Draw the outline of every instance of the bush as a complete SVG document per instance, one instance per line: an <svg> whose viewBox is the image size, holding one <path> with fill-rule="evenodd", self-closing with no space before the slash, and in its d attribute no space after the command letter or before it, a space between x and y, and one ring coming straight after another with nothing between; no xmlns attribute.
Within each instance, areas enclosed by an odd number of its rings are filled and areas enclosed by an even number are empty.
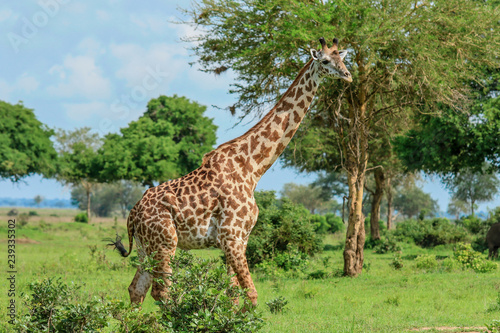
<svg viewBox="0 0 500 333"><path fill-rule="evenodd" d="M97 299L85 303L78 299L76 291L80 288L77 286L69 286L61 281L61 279L53 279L49 278L39 282L30 283L29 287L31 294L25 300L25 305L28 310L27 314L19 318L16 324L16 331L21 332L40 332L44 331L59 332L94 332L106 327L110 316L109 308L107 303Z"/></svg>
<svg viewBox="0 0 500 333"><path fill-rule="evenodd" d="M438 262L436 258L436 255L430 254L422 254L424 255L419 255L415 260L416 267L419 269L430 271L437 269L438 265Z"/></svg>
<svg viewBox="0 0 500 333"><path fill-rule="evenodd" d="M342 232L345 230L345 225L341 217L332 213L328 213L326 214L325 215L326 221L330 227L328 231L331 233Z"/></svg>
<svg viewBox="0 0 500 333"><path fill-rule="evenodd" d="M169 284L168 298L160 302L161 316L161 323L166 327L175 332L257 332L263 325L263 320L259 318L254 307L248 304L245 297L245 307L247 311L241 311L233 301L245 295L245 291L237 286L233 286L224 266L216 259L208 260L197 258L185 251L180 250L171 261L173 273L165 277Z"/></svg>
<svg viewBox="0 0 500 333"><path fill-rule="evenodd" d="M40 215L36 212L38 211L29 211L28 215L31 216L38 216Z"/></svg>
<svg viewBox="0 0 500 333"><path fill-rule="evenodd" d="M396 252L394 255L393 260L388 264L396 270L403 268L403 260L401 256L401 252Z"/></svg>
<svg viewBox="0 0 500 333"><path fill-rule="evenodd" d="M376 242L374 246L373 245L374 253L380 254L399 252L401 251L401 246L397 243L395 239L387 237L388 238L382 238Z"/></svg>
<svg viewBox="0 0 500 333"><path fill-rule="evenodd" d="M11 209L7 214L7 216L17 216L19 213L17 209Z"/></svg>
<svg viewBox="0 0 500 333"><path fill-rule="evenodd" d="M314 227L314 231L318 234L325 234L329 231L330 227L330 226L327 222L326 217L321 215L311 215L311 220L310 220Z"/></svg>
<svg viewBox="0 0 500 333"><path fill-rule="evenodd" d="M478 273L484 273L492 271L498 269L498 264L490 261L486 260L482 254L473 250L470 244L459 243L454 250L454 257L457 262L461 265L463 269L471 269Z"/></svg>
<svg viewBox="0 0 500 333"><path fill-rule="evenodd" d="M270 312L274 314L281 313L283 313L288 302L284 297L280 296L267 302L266 303L266 304L269 308Z"/></svg>
<svg viewBox="0 0 500 333"><path fill-rule="evenodd" d="M402 241L410 239L417 245L426 248L433 247L438 245L451 244L461 242L469 241L470 237L467 232L463 227L454 225L447 218L433 218L435 219L421 220L407 220L396 225L396 230L392 233L396 238Z"/></svg>
<svg viewBox="0 0 500 333"><path fill-rule="evenodd" d="M82 212L78 214L77 214L74 219L76 223L77 222L84 223L88 223L88 216L86 212Z"/></svg>
<svg viewBox="0 0 500 333"><path fill-rule="evenodd" d="M263 191L254 193L259 209L259 217L250 237L248 242L246 254L249 265L252 267L266 260L271 260L280 253L286 252L290 249L295 249L308 255L312 255L322 250L322 241L319 235L315 232L313 223L311 223L312 214L301 205L294 204L287 199L278 200L273 191Z"/></svg>
<svg viewBox="0 0 500 333"><path fill-rule="evenodd" d="M17 224L18 226L23 227L27 225L29 221L29 215L25 213L21 213L20 215L19 213Z"/></svg>

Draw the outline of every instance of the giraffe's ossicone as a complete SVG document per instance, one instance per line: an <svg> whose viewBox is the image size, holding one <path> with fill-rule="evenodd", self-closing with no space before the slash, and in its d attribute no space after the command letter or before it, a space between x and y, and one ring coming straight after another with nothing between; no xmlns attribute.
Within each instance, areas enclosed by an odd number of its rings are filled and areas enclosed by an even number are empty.
<svg viewBox="0 0 500 333"><path fill-rule="evenodd" d="M253 193L259 180L283 151L295 133L310 105L322 77L327 76L352 82L351 75L342 62L347 52L337 50L338 39L334 39L332 47L328 48L324 39L321 37L322 50L311 50L312 59L303 67L292 84L274 107L262 120L240 137L223 144L205 156L199 168L180 178L162 184L147 190L140 201L134 206L129 215L127 223L129 242L129 253L120 245L122 256L129 256L135 238L140 258L147 254L156 253L155 258L159 263L152 276L147 272L138 270L129 288L131 302L142 302L149 288L153 284L151 293L155 300L166 297L168 285L154 281L172 271L168 263L178 247L182 249L194 249L210 247L217 247L224 251L229 274L237 273L233 282L248 290L247 294L253 305L257 305L257 293L249 271L245 254L248 239L258 217L258 209Z"/></svg>

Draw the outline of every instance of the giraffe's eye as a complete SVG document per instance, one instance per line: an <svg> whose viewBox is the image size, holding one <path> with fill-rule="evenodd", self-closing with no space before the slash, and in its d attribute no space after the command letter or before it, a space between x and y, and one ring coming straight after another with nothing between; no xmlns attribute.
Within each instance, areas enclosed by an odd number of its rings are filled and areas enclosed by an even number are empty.
<svg viewBox="0 0 500 333"><path fill-rule="evenodd" d="M322 63L326 65L329 64L330 61L328 60L323 60Z"/></svg>

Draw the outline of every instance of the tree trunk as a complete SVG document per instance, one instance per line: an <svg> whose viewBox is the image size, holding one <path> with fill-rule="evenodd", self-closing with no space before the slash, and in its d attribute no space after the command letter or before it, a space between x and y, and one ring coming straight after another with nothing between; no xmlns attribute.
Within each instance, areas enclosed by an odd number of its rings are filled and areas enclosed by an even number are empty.
<svg viewBox="0 0 500 333"><path fill-rule="evenodd" d="M90 222L91 218L91 190L90 186L88 186L86 187L87 199L87 210L88 222Z"/></svg>
<svg viewBox="0 0 500 333"><path fill-rule="evenodd" d="M373 240L380 240L380 230L379 226L380 214L380 206L384 192L385 184L385 178L384 173L382 168L376 168L374 172L375 184L376 187L372 197L372 201L370 219L370 235Z"/></svg>
<svg viewBox="0 0 500 333"><path fill-rule="evenodd" d="M349 204L349 215L344 254L344 273L346 276L355 277L361 273L364 259L364 255L363 251L365 241L364 216L362 212L363 188L365 173L359 171L355 173L351 172L348 173L349 195L348 206Z"/></svg>
<svg viewBox="0 0 500 333"><path fill-rule="evenodd" d="M392 203L393 198L392 191L391 182L391 178L389 177L385 179L387 180L386 187L387 207L387 229L391 231L392 225L392 221L393 215L392 217L393 212Z"/></svg>
<svg viewBox="0 0 500 333"><path fill-rule="evenodd" d="M474 205L475 201L473 200L471 200L471 214L473 218L474 216Z"/></svg>

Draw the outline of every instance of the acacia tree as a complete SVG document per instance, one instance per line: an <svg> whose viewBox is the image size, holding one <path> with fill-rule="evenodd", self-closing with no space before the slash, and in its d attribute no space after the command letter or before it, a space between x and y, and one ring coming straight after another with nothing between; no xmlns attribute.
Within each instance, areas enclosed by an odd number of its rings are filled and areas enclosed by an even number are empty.
<svg viewBox="0 0 500 333"><path fill-rule="evenodd" d="M120 129L120 134L108 134L100 151L102 168L100 177L110 181L125 179L140 182L144 185L150 187L154 186L154 182L161 182L187 174L199 166L205 153L210 152L216 141L215 131L217 127L213 124L211 119L204 116L205 107L184 97L172 96L174 97L161 96L150 101L144 114L136 121L131 122L128 127Z"/></svg>
<svg viewBox="0 0 500 333"><path fill-rule="evenodd" d="M73 131L59 130L56 134L56 149L59 155L56 179L66 185L80 186L84 189L86 196L86 209L89 222L91 219L91 194L99 180L99 174L100 166L97 152L102 143L98 133L92 133L90 128L84 127Z"/></svg>
<svg viewBox="0 0 500 333"><path fill-rule="evenodd" d="M54 132L49 129L36 118L33 110L26 108L20 101L16 106L0 100L0 178L10 179L11 181L16 182L27 176L37 173L51 178L55 171L54 163L57 157L56 152L50 139Z"/></svg>
<svg viewBox="0 0 500 333"><path fill-rule="evenodd" d="M445 183L452 195L453 199L467 202L470 206L471 215L474 215L474 210L476 203L488 201L493 199L495 194L498 193L500 185L500 181L495 174L486 172L487 167L485 164L482 171L474 171L471 169L464 169L453 176L445 179Z"/></svg>
<svg viewBox="0 0 500 333"><path fill-rule="evenodd" d="M354 277L361 272L364 257L363 252L365 237L362 203L366 172L370 150L369 143L372 126L383 119L391 119L417 111L432 112L438 103L456 108L463 104L469 91L461 82L476 79L479 64L493 65L498 58L497 10L492 10L488 3L463 0L416 1L412 0L329 2L318 1L276 0L267 1L203 0L184 12L191 18L190 24L203 28L203 33L188 40L196 40L193 50L203 71L218 73L231 69L235 74L236 81L231 92L238 95L238 101L229 108L234 113L238 108L245 114L258 111L276 99L287 88L309 57L309 49L316 47L318 37L334 35L341 38L341 45L351 51L346 59L354 81L348 85L340 81L325 80L311 109L314 114L331 120L331 130L327 133L333 140L331 147L340 151L342 168L347 172L349 192L349 217L344 254L344 274Z"/></svg>

